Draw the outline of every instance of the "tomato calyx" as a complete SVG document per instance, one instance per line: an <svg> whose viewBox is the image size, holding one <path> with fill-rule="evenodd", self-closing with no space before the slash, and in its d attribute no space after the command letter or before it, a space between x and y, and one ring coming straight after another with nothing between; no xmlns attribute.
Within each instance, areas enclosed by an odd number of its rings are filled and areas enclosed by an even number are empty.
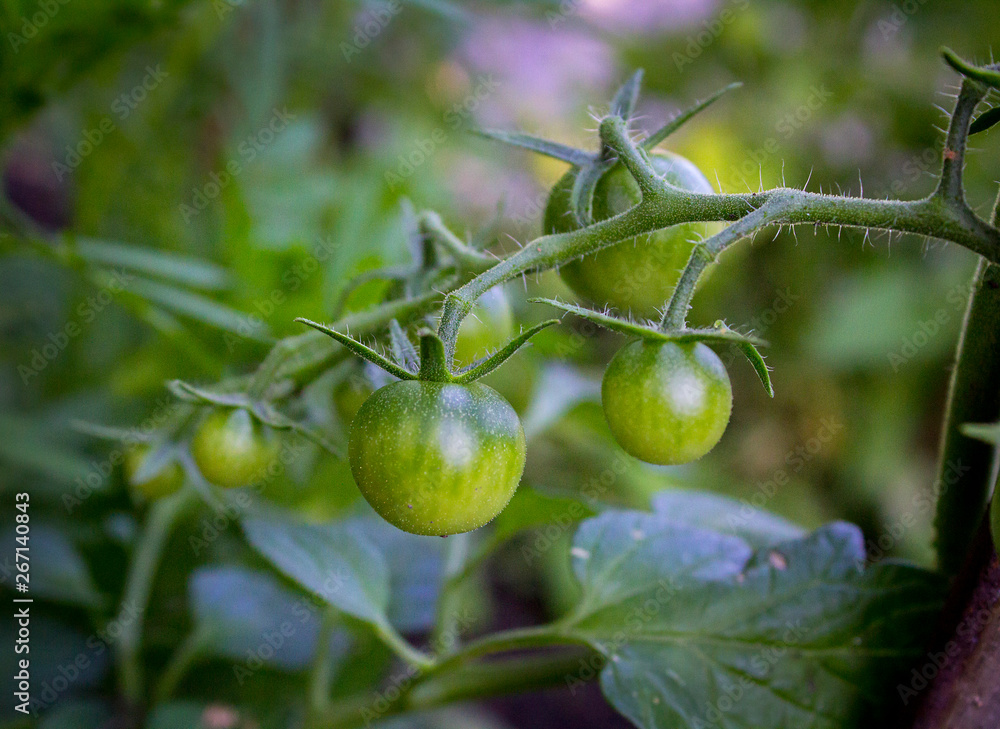
<svg viewBox="0 0 1000 729"><path fill-rule="evenodd" d="M462 384L469 384L481 378L498 368L539 331L559 322L557 318L547 320L523 331L495 352L455 371L450 366L445 342L431 329L423 328L418 331L419 343L419 353L397 322L393 322L389 330L392 357L388 357L349 336L324 325L304 318L298 318L294 321L304 324L325 334L344 346L353 353L377 366L401 380Z"/></svg>
<svg viewBox="0 0 1000 729"><path fill-rule="evenodd" d="M703 342L709 344L729 344L737 347L753 366L765 390L770 397L775 396L767 365L757 348L767 346L767 342L757 337L736 331L719 319L712 327L702 328L690 328L686 326L678 328L663 328L651 322L644 323L631 320L553 299L534 298L528 300L533 303L544 303L587 320L597 325L630 337L652 342L671 342L686 343Z"/></svg>

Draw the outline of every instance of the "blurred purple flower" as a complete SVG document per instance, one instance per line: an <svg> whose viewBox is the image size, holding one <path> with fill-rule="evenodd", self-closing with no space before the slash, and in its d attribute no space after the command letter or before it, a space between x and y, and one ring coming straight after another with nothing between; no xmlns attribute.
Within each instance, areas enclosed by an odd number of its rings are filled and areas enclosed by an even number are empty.
<svg viewBox="0 0 1000 729"><path fill-rule="evenodd" d="M457 58L472 76L490 75L499 82L497 92L476 112L481 124L500 126L514 123L548 125L570 116L582 106L600 97L617 78L613 52L603 41L582 29L519 18L486 17L474 26L457 50Z"/></svg>
<svg viewBox="0 0 1000 729"><path fill-rule="evenodd" d="M624 34L632 33L648 35L669 31L683 30L712 15L720 4L717 0L567 0L562 7L567 8L578 8L582 17L609 31Z"/></svg>

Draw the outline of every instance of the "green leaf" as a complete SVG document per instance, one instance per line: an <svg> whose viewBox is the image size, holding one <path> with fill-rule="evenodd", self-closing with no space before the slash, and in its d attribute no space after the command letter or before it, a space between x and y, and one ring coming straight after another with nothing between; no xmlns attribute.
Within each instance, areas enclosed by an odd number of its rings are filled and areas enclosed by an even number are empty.
<svg viewBox="0 0 1000 729"><path fill-rule="evenodd" d="M74 243L73 250L82 258L91 263L125 269L168 280L176 284L206 290L218 290L226 288L231 284L231 277L225 269L212 263L195 258L127 244L109 242L79 237Z"/></svg>
<svg viewBox="0 0 1000 729"><path fill-rule="evenodd" d="M643 69L638 69L616 92L611 103L611 114L620 117L626 121L630 120L633 115L640 91L643 74Z"/></svg>
<svg viewBox="0 0 1000 729"><path fill-rule="evenodd" d="M774 390L770 379L769 370L763 358L751 338L745 338L741 335L741 339L734 342L735 346L742 352L752 365L769 397L774 397ZM715 322L715 329L721 332L733 332L721 321Z"/></svg>
<svg viewBox="0 0 1000 729"><path fill-rule="evenodd" d="M266 664L294 672L306 668L315 653L320 632L320 611L277 583L271 575L240 567L210 566L194 571L189 584L191 607L201 650L206 654L237 661L243 661L249 652L258 655ZM348 646L347 635L341 632L331 636L335 656L343 656ZM282 642L266 652L259 651L266 635L282 635Z"/></svg>
<svg viewBox="0 0 1000 729"><path fill-rule="evenodd" d="M39 720L38 729L100 729L107 726L112 717L112 712L109 706L100 700L92 699L64 699L46 711Z"/></svg>
<svg viewBox="0 0 1000 729"><path fill-rule="evenodd" d="M704 110L725 94L742 86L741 82L734 82L719 90L703 101L697 103L690 108L679 114L658 130L650 135L642 144L644 149L651 150L670 135L676 131L694 116Z"/></svg>
<svg viewBox="0 0 1000 729"><path fill-rule="evenodd" d="M253 517L243 521L243 528L249 543L281 572L313 594L347 614L374 625L388 625L386 613L390 597L390 581L389 568L383 555L365 536L362 529L351 523L335 523L320 525L306 524L278 518Z"/></svg>
<svg viewBox="0 0 1000 729"><path fill-rule="evenodd" d="M234 333L246 338L262 342L273 341L265 324L250 326L250 316L198 294L169 285L142 278L133 277L125 283L126 289L137 297L175 313L215 328Z"/></svg>
<svg viewBox="0 0 1000 729"><path fill-rule="evenodd" d="M652 500L653 511L681 524L741 538L755 549L760 549L782 541L800 538L805 535L805 530L789 521L753 506L749 503L710 493L677 489L658 493Z"/></svg>
<svg viewBox="0 0 1000 729"><path fill-rule="evenodd" d="M988 130L1000 122L1000 105L986 111L979 115L973 122L970 127L969 132L970 136Z"/></svg>
<svg viewBox="0 0 1000 729"><path fill-rule="evenodd" d="M859 529L843 523L830 524L805 537L754 551L743 539L685 526L662 514L610 512L583 523L573 543L573 567L583 589L582 601L556 628L566 638L585 642L607 657L600 678L603 692L614 707L643 729L709 726L754 729L816 727L847 729L896 709L895 679L923 655L927 633L936 620L946 583L942 577L908 565L882 563L864 569L865 551Z"/></svg>
<svg viewBox="0 0 1000 729"><path fill-rule="evenodd" d="M483 137L517 147L525 149L566 162L578 167L583 167L595 161L595 155L585 151L525 134L486 129L477 129L472 132Z"/></svg>

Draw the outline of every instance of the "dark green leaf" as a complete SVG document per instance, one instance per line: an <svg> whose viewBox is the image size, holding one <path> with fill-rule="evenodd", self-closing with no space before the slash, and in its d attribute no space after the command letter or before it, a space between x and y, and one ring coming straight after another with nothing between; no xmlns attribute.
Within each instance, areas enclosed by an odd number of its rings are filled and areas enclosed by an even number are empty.
<svg viewBox="0 0 1000 729"><path fill-rule="evenodd" d="M1000 120L1000 105L984 112L977 117L970 126L969 133L971 135L986 131L996 125Z"/></svg>
<svg viewBox="0 0 1000 729"><path fill-rule="evenodd" d="M608 658L600 678L605 697L622 713L643 729L721 725L734 728L763 729L804 726L848 729L896 707L895 679L923 654L926 639L941 607L945 579L915 567L884 563L865 568L864 540L857 527L833 523L801 539L779 543L755 552L743 539L679 525L664 515L612 511L582 524L573 543L573 566L584 592L580 604L559 625L560 633L585 641Z"/></svg>
<svg viewBox="0 0 1000 729"><path fill-rule="evenodd" d="M238 661L244 661L248 654L256 655L265 663L285 670L294 671L306 668L315 653L322 609L281 587L270 575L239 567L213 566L199 569L192 575L189 585L191 608L202 651L206 654ZM331 638L335 656L343 655L349 643L345 633L336 633ZM281 645L271 645L269 650L263 651L267 635L282 635Z"/></svg>

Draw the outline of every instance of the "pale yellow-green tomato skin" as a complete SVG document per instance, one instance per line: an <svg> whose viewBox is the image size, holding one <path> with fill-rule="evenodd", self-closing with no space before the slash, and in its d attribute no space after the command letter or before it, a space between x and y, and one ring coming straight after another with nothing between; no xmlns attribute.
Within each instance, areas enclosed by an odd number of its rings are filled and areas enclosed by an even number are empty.
<svg viewBox="0 0 1000 729"><path fill-rule="evenodd" d="M175 460L152 477L142 482L136 480L136 476L149 453L149 445L137 445L126 453L124 463L125 473L127 481L134 494L139 497L146 500L154 500L175 493L183 486L184 476L182 468Z"/></svg>
<svg viewBox="0 0 1000 729"><path fill-rule="evenodd" d="M732 406L731 384L724 365L714 351L702 343L688 343L635 341L624 346L609 363L602 382L602 401L606 419L616 440L624 450L635 457L652 464L675 465L697 460L710 451L719 441L728 423Z"/></svg>
<svg viewBox="0 0 1000 729"><path fill-rule="evenodd" d="M600 306L608 305L639 318L655 318L671 295L697 241L720 231L719 223L686 223L620 242L562 266L559 273L568 286L581 297ZM594 221L600 221L624 212L638 203L641 197L637 184L623 165L616 165L601 178L595 188L592 211ZM655 170L670 183L689 191L707 194L715 192L708 180L690 161L673 153L658 150L649 156ZM544 233L566 232L579 227L571 208L570 196L576 173L571 170L553 188L545 212Z"/></svg>
<svg viewBox="0 0 1000 729"><path fill-rule="evenodd" d="M468 365L505 345L512 338L514 330L514 317L509 301L501 288L495 287L482 295L476 302L471 312L462 322L456 341L454 357L458 365Z"/></svg>
<svg viewBox="0 0 1000 729"><path fill-rule="evenodd" d="M415 534L444 536L470 531L488 523L508 504L518 485L525 465L526 443L517 413L497 392L482 384L463 385L415 381L399 381L382 388L370 397L354 418L349 444L349 457L352 474L363 496L378 514L401 530Z"/></svg>
<svg viewBox="0 0 1000 729"><path fill-rule="evenodd" d="M201 425L192 442L192 453L196 463L203 476L212 483L223 488L236 488L251 485L265 480L267 472L279 455L281 441L272 430L257 421L244 409L217 410L210 414Z"/></svg>

